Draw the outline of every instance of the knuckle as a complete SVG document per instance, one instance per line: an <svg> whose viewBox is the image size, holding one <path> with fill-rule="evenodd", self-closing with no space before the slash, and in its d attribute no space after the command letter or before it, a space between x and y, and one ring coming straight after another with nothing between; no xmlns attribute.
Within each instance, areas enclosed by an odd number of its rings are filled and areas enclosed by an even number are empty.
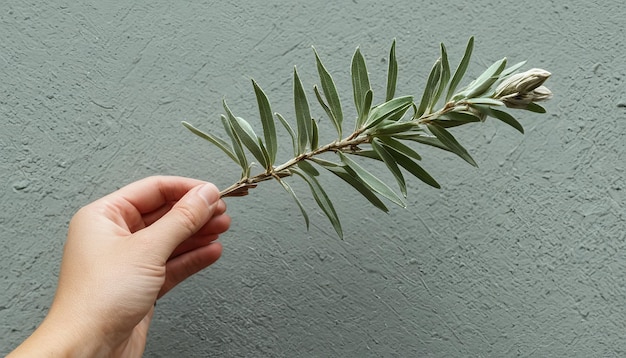
<svg viewBox="0 0 626 358"><path fill-rule="evenodd" d="M201 225L201 220L195 212L189 208L185 206L174 207L175 212L177 213L176 217L181 229L187 230L189 234L194 234Z"/></svg>

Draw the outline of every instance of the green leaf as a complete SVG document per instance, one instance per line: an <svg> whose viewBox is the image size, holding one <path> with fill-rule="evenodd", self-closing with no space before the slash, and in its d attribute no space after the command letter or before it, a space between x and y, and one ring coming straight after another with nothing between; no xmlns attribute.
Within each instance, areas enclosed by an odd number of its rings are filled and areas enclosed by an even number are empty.
<svg viewBox="0 0 626 358"><path fill-rule="evenodd" d="M448 147L441 142L437 137L426 136L421 133L411 133L407 134L398 134L393 136L394 138L402 140L408 140L435 147L447 151L452 151Z"/></svg>
<svg viewBox="0 0 626 358"><path fill-rule="evenodd" d="M259 145L258 138L254 132L250 124L242 118L234 116L224 100L223 103L224 108L227 114L227 118L233 131L237 136L241 142L259 162L262 167L268 169L268 164L261 148Z"/></svg>
<svg viewBox="0 0 626 358"><path fill-rule="evenodd" d="M413 122L396 122L386 123L386 121L382 121L381 123L370 131L368 132L374 135L378 136L387 135L391 135L406 132L415 128L416 124Z"/></svg>
<svg viewBox="0 0 626 358"><path fill-rule="evenodd" d="M399 151L394 148L390 148L389 152L394 158L397 163L423 182L429 185L439 189L440 185L435 179L418 164L410 158L403 153Z"/></svg>
<svg viewBox="0 0 626 358"><path fill-rule="evenodd" d="M504 58L498 61L497 61L488 68L475 80L469 85L467 89L459 94L466 98L470 98L479 97L485 93L498 79L500 74L504 69L507 62L506 58Z"/></svg>
<svg viewBox="0 0 626 358"><path fill-rule="evenodd" d="M263 133L269 156L269 162L271 166L275 162L278 145L273 115L268 98L264 92L253 79L252 81L259 109L260 117L262 123Z"/></svg>
<svg viewBox="0 0 626 358"><path fill-rule="evenodd" d="M366 198L371 203L376 207L384 212L388 212L388 208L384 204L376 195L376 194L359 179L349 167L330 162L316 158L313 158L314 161L336 175L354 188Z"/></svg>
<svg viewBox="0 0 626 358"><path fill-rule="evenodd" d="M433 108L436 104L440 98L450 79L450 68L446 49L444 44L442 43L440 44L441 50L441 74L440 79L437 85L437 88L432 97L429 104L429 108Z"/></svg>
<svg viewBox="0 0 626 358"><path fill-rule="evenodd" d="M314 120L312 120L312 126L313 132L311 138L311 149L317 149L319 145L319 132L317 122Z"/></svg>
<svg viewBox="0 0 626 358"><path fill-rule="evenodd" d="M270 159L270 155L261 138L257 137L258 148L259 147L261 151L261 152L266 164L265 169L270 173L273 167L272 163Z"/></svg>
<svg viewBox="0 0 626 358"><path fill-rule="evenodd" d="M362 106L363 106L359 112L359 115L356 122L356 128L361 128L365 123L369 115L372 104L373 96L373 92L370 90L368 90L365 95L364 101L362 102Z"/></svg>
<svg viewBox="0 0 626 358"><path fill-rule="evenodd" d="M376 126L383 121L389 119L393 121L399 120L413 104L413 96L405 96L401 97L395 98L380 105L372 109L367 120L363 126L366 130Z"/></svg>
<svg viewBox="0 0 626 358"><path fill-rule="evenodd" d="M537 103L532 102L524 109L535 113L539 113L541 114L546 113L546 109Z"/></svg>
<svg viewBox="0 0 626 358"><path fill-rule="evenodd" d="M359 150L354 152L350 152L351 156L352 155L363 157L380 161L382 161L382 158L373 150Z"/></svg>
<svg viewBox="0 0 626 358"><path fill-rule="evenodd" d="M331 119L337 130L340 139L342 135L342 129L343 115L340 101L335 84L331 76L322 63L315 49L313 49L315 54L318 72L323 92L327 100L331 115Z"/></svg>
<svg viewBox="0 0 626 358"><path fill-rule="evenodd" d="M442 127L435 124L427 124L428 129L440 140L442 144L449 148L450 151L456 154L473 166L478 166L476 163L464 147L446 130Z"/></svg>
<svg viewBox="0 0 626 358"><path fill-rule="evenodd" d="M314 92L319 103L333 123L333 125L334 125L338 135L338 139L341 139L342 135L342 131L341 124L337 123L333 114L330 108L325 102L317 87L318 86L314 86Z"/></svg>
<svg viewBox="0 0 626 358"><path fill-rule="evenodd" d="M292 188L285 182L278 177L276 176L275 178L291 196L294 200L299 208L305 221L307 232L309 229L309 218L304 207L301 202L296 195Z"/></svg>
<svg viewBox="0 0 626 358"><path fill-rule="evenodd" d="M389 101L394 98L396 87L397 78L398 72L398 66L396 58L395 50L396 40L394 39L392 43L389 55L389 59L387 80L386 97L386 101Z"/></svg>
<svg viewBox="0 0 626 358"><path fill-rule="evenodd" d="M492 108L488 108L488 112L487 113L488 115L498 119L511 126L516 129L523 134L524 134L524 130L522 125L511 115L509 113Z"/></svg>
<svg viewBox="0 0 626 358"><path fill-rule="evenodd" d="M231 139L232 144L234 152L236 155L241 168L242 168L242 177L249 177L250 168L243 147L239 138L234 131L231 124L223 114L220 118L226 132Z"/></svg>
<svg viewBox="0 0 626 358"><path fill-rule="evenodd" d="M238 159L232 150L229 144L223 140L208 133L206 133L196 128L188 122L184 121L183 120L182 124L193 133L217 146L219 148L232 159L235 163L240 164Z"/></svg>
<svg viewBox="0 0 626 358"><path fill-rule="evenodd" d="M333 205L325 191L314 176L301 167L300 170L293 168L290 169L291 172L303 178L310 188L313 196L318 205L326 215L340 238L343 239L343 234L341 224Z"/></svg>
<svg viewBox="0 0 626 358"><path fill-rule="evenodd" d="M367 171L358 164L348 157L339 151L338 153L342 161L342 162L352 169L357 177L366 185L371 189L376 192L385 197L396 204L402 207L406 207L406 205L402 199L388 186L383 182Z"/></svg>
<svg viewBox="0 0 626 358"><path fill-rule="evenodd" d="M408 146L401 142L391 137L384 136L386 137L377 137L385 146L390 148L407 156L413 158L417 160L421 160L421 156L414 150Z"/></svg>
<svg viewBox="0 0 626 358"><path fill-rule="evenodd" d="M296 135L291 127L284 117L280 114L279 113L275 113L276 116L282 124L290 136L292 140L293 149L294 153L295 156L299 155Z"/></svg>
<svg viewBox="0 0 626 358"><path fill-rule="evenodd" d="M455 93L457 87L464 76L466 71L472 54L474 42L474 37L470 37L463 57L461 61L456 69L449 86L448 91L446 97L446 103L450 100Z"/></svg>
<svg viewBox="0 0 626 358"><path fill-rule="evenodd" d="M500 79L504 79L512 74L524 65L525 65L527 61L521 61L523 62L519 62L509 67L502 71L502 72L500 75Z"/></svg>
<svg viewBox="0 0 626 358"><path fill-rule="evenodd" d="M432 68L425 87L420 104L414 117L417 118L421 117L429 108L430 103L434 93L436 91L438 82L440 81L442 68L441 63L441 59L438 59L435 63Z"/></svg>
<svg viewBox="0 0 626 358"><path fill-rule="evenodd" d="M351 72L353 91L355 107L357 111L357 118L361 117L364 106L363 104L366 100L367 93L371 90L368 74L365 61L358 47L353 56L351 67Z"/></svg>
<svg viewBox="0 0 626 358"><path fill-rule="evenodd" d="M298 154L305 152L307 144L308 144L313 131L312 126L312 122L308 102L301 82L298 75L295 66L294 68L294 100L298 138Z"/></svg>
<svg viewBox="0 0 626 358"><path fill-rule="evenodd" d="M268 161L269 155L260 138L255 133L251 125L247 121L240 117L234 117L235 120L232 124L234 130L244 145L253 155L259 162L259 163L263 168L270 169L271 165Z"/></svg>
<svg viewBox="0 0 626 358"><path fill-rule="evenodd" d="M500 106L504 106L504 104L502 101L492 98L482 97L479 97L475 98L470 98L464 101L466 103L470 104L491 105Z"/></svg>
<svg viewBox="0 0 626 358"><path fill-rule="evenodd" d="M397 182L401 192L406 199L407 194L406 187L406 183L404 177L395 160L393 156L387 151L383 145L379 144L377 140L373 140L371 143L372 148L381 158L393 175Z"/></svg>
<svg viewBox="0 0 626 358"><path fill-rule="evenodd" d="M432 121L444 128L449 128L466 124L476 122L481 122L481 118L469 112L450 112Z"/></svg>
<svg viewBox="0 0 626 358"><path fill-rule="evenodd" d="M308 173L313 176L319 176L319 171L317 171L313 165L308 162L304 160L302 160L297 163L297 164L300 168Z"/></svg>

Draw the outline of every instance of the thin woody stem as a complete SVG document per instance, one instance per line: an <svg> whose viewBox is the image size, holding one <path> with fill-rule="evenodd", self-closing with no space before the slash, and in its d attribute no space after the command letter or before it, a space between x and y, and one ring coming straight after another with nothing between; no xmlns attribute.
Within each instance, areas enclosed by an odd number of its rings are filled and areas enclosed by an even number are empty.
<svg viewBox="0 0 626 358"><path fill-rule="evenodd" d="M287 177L292 175L289 169L300 162L321 154L327 152L335 152L343 150L345 148L352 148L370 141L372 137L366 136L358 136L358 133L356 137L352 135L345 139L340 141L336 141L302 154L274 168L270 171L263 172L252 177L244 178L225 189L220 192L220 197L237 196L243 196L248 194L248 189L256 187L257 183L271 179Z"/></svg>
<svg viewBox="0 0 626 358"><path fill-rule="evenodd" d="M269 171L264 172L251 177L245 177L220 192L220 197L243 196L247 195L249 189L256 187L259 182L287 177L292 175L289 169L300 162L321 154L328 152L335 152L342 151L347 148L354 148L361 144L368 143L372 140L372 136L367 133L363 134L363 130L359 129L352 133L351 135L340 141L336 141L301 154L278 166ZM435 112L426 113L420 117L412 120L419 124L426 124L464 104L463 101L449 101L444 107Z"/></svg>

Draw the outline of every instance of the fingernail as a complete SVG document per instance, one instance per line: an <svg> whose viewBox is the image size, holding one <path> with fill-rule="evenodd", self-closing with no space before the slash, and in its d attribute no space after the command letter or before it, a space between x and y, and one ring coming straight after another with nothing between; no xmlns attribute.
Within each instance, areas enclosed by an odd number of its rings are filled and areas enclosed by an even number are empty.
<svg viewBox="0 0 626 358"><path fill-rule="evenodd" d="M198 190L198 194L206 203L209 207L215 204L219 198L219 194L217 189L214 184L209 183L202 185Z"/></svg>

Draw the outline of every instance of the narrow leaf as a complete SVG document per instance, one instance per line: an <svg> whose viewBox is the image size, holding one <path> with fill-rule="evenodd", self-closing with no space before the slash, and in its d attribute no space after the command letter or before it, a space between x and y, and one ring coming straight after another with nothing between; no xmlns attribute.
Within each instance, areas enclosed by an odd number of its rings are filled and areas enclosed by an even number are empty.
<svg viewBox="0 0 626 358"><path fill-rule="evenodd" d="M450 100L455 93L457 87L464 76L466 71L472 54L474 42L474 37L470 37L470 38L466 47L464 55L461 61L456 69L449 86L448 91L446 97L446 103Z"/></svg>
<svg viewBox="0 0 626 358"><path fill-rule="evenodd" d="M258 147L260 148L261 152L266 164L265 169L266 169L268 173L272 170L273 166L271 161L269 152L265 146L261 138L257 138Z"/></svg>
<svg viewBox="0 0 626 358"><path fill-rule="evenodd" d="M318 205L326 215L340 238L343 239L343 234L341 224L333 205L326 193L315 177L302 168L298 169L292 168L290 171L302 177L309 186L313 196Z"/></svg>
<svg viewBox="0 0 626 358"><path fill-rule="evenodd" d="M270 167L267 160L268 156L266 149L261 147L262 143L261 139L257 136L252 127L247 121L240 117L235 117L235 121L233 123L233 129L241 140L244 145L248 149L264 168Z"/></svg>
<svg viewBox="0 0 626 358"><path fill-rule="evenodd" d="M431 146L448 151L452 151L448 147L441 142L437 137L427 136L420 133L415 134L400 134L392 136L397 139L404 140L408 140Z"/></svg>
<svg viewBox="0 0 626 358"><path fill-rule="evenodd" d="M360 118L364 107L363 103L366 99L367 92L371 89L367 70L364 58L361 53L359 48L357 48L353 56L351 67L351 72L353 91L355 107L357 111L357 117Z"/></svg>
<svg viewBox="0 0 626 358"><path fill-rule="evenodd" d="M409 157L413 158L417 160L421 160L421 156L414 150L408 146L401 142L391 137L383 137L378 137L384 145Z"/></svg>
<svg viewBox="0 0 626 358"><path fill-rule="evenodd" d="M396 87L397 78L398 72L398 66L395 52L396 40L394 39L392 43L389 55L389 59L387 79L386 97L386 101L389 101L394 98Z"/></svg>
<svg viewBox="0 0 626 358"><path fill-rule="evenodd" d="M374 191L380 194L396 204L402 207L406 207L406 205L402 199L388 186L383 182L367 171L358 164L344 154L339 152L339 156L344 164L351 168L364 184Z"/></svg>
<svg viewBox="0 0 626 358"><path fill-rule="evenodd" d="M241 168L242 168L242 177L249 177L249 167L247 159L240 140L234 132L231 124L223 114L220 118L222 122L224 128L229 137L230 137L234 152L236 155Z"/></svg>
<svg viewBox="0 0 626 358"><path fill-rule="evenodd" d="M433 124L427 124L428 129L440 140L442 144L449 148L450 151L456 154L473 166L478 166L476 163L467 151L447 130L440 126Z"/></svg>
<svg viewBox="0 0 626 358"><path fill-rule="evenodd" d="M433 121L433 122L440 126L444 128L449 128L466 124L476 122L480 122L482 119L473 114L468 112L450 112Z"/></svg>
<svg viewBox="0 0 626 358"><path fill-rule="evenodd" d="M298 153L300 154L304 152L312 134L312 122L308 102L301 82L296 69L294 66L294 102L296 118L298 138Z"/></svg>
<svg viewBox="0 0 626 358"><path fill-rule="evenodd" d="M410 173L425 183L436 188L440 189L440 184L427 172L418 164L410 158L403 153L399 151L394 148L390 148L389 152L394 158L397 163L404 168Z"/></svg>
<svg viewBox="0 0 626 358"><path fill-rule="evenodd" d="M284 117L280 114L279 113L275 113L276 116L282 124L290 136L292 140L293 149L294 153L295 156L299 155L296 135L291 127Z"/></svg>
<svg viewBox="0 0 626 358"><path fill-rule="evenodd" d="M385 164L391 172L396 180L403 196L406 198L407 194L406 187L406 183L404 177L395 160L393 156L385 149L383 145L379 144L377 140L373 140L371 143L372 148L382 159Z"/></svg>
<svg viewBox="0 0 626 358"><path fill-rule="evenodd" d="M440 98L444 90L448 85L450 78L450 69L447 52L444 44L442 43L440 44L441 50L441 74L440 79L438 83L437 88L431 99L429 104L429 108L433 108L436 104Z"/></svg>
<svg viewBox="0 0 626 358"><path fill-rule="evenodd" d="M182 124L193 133L217 146L219 148L232 159L235 163L240 164L236 156L233 152L231 147L228 143L223 140L208 133L206 133L196 128L188 122L184 121L183 120Z"/></svg>
<svg viewBox="0 0 626 358"><path fill-rule="evenodd" d="M384 212L388 212L388 208L384 204L369 187L366 186L353 172L349 167L326 161L315 159L316 162L343 180L354 188L366 198L371 203L376 207Z"/></svg>
<svg viewBox="0 0 626 358"><path fill-rule="evenodd" d="M519 62L509 67L502 71L501 75L500 73L500 78L503 79L511 75L520 68L524 65L525 65L527 61L521 61L523 62Z"/></svg>
<svg viewBox="0 0 626 358"><path fill-rule="evenodd" d="M378 136L383 135L391 135L406 132L415 128L416 124L412 122L394 122L390 123L382 123L371 130L370 134Z"/></svg>
<svg viewBox="0 0 626 358"><path fill-rule="evenodd" d="M373 150L359 150L357 151L349 153L356 156L364 157L375 160L382 161L382 158Z"/></svg>
<svg viewBox="0 0 626 358"><path fill-rule="evenodd" d="M312 119L311 121L312 123L312 128L313 130L311 138L311 149L317 149L319 145L319 131L318 126L316 121Z"/></svg>
<svg viewBox="0 0 626 358"><path fill-rule="evenodd" d="M269 156L269 163L272 164L275 162L278 145L274 120L269 101L265 93L253 79L252 81L256 97L263 129L264 138Z"/></svg>
<svg viewBox="0 0 626 358"><path fill-rule="evenodd" d="M368 90L365 95L365 97L362 103L362 108L358 111L359 113L356 124L356 128L361 128L365 123L369 115L372 104L373 96L373 92L370 90Z"/></svg>
<svg viewBox="0 0 626 358"><path fill-rule="evenodd" d="M507 62L506 58L504 58L498 61L497 61L488 68L475 80L469 85L467 89L460 94L466 98L471 98L478 97L484 94L498 79L500 74L505 67Z"/></svg>
<svg viewBox="0 0 626 358"><path fill-rule="evenodd" d="M340 101L335 84L331 76L322 63L317 53L314 48L318 72L323 92L328 102L328 106L332 114L331 118L339 134L340 139L342 135L341 132L343 119L343 115Z"/></svg>
<svg viewBox="0 0 626 358"><path fill-rule="evenodd" d="M309 229L309 218L304 207L301 202L296 195L292 188L285 182L278 177L275 177L276 179L291 196L294 200L299 208L304 219L306 224L307 232Z"/></svg>
<svg viewBox="0 0 626 358"><path fill-rule="evenodd" d="M489 110L487 114L491 116L500 120L516 129L523 134L524 132L523 126L511 115L509 113L492 108L488 108Z"/></svg>
<svg viewBox="0 0 626 358"><path fill-rule="evenodd" d="M224 100L223 105L227 115L227 118L233 131L237 136L241 142L259 162L262 167L268 168L268 164L258 143L257 137L249 123L242 118L234 116Z"/></svg>
<svg viewBox="0 0 626 358"><path fill-rule="evenodd" d="M308 162L304 160L300 161L299 161L297 165L303 170L313 176L319 176L320 173L317 170L313 165Z"/></svg>
<svg viewBox="0 0 626 358"><path fill-rule="evenodd" d="M502 106L505 104L501 101L493 98L481 97L477 97L479 98L470 98L464 101L465 103L474 104L489 105Z"/></svg>
<svg viewBox="0 0 626 358"><path fill-rule="evenodd" d="M537 103L532 102L524 109L535 113L542 113L540 114L546 113L546 109Z"/></svg>
<svg viewBox="0 0 626 358"><path fill-rule="evenodd" d="M342 135L342 131L341 124L337 122L333 113L329 106L326 104L324 99L320 93L317 87L318 86L314 86L314 92L318 101L328 116L335 127L336 130L338 135L338 139L341 139Z"/></svg>
<svg viewBox="0 0 626 358"><path fill-rule="evenodd" d="M400 119L413 104L413 96L406 96L395 98L380 105L372 109L366 122L363 128L368 129L374 127L383 121L389 119L396 121Z"/></svg>
<svg viewBox="0 0 626 358"><path fill-rule="evenodd" d="M435 63L432 68L425 87L420 104L415 115L415 118L419 118L429 109L429 105L436 89L441 76L441 59L438 59Z"/></svg>

